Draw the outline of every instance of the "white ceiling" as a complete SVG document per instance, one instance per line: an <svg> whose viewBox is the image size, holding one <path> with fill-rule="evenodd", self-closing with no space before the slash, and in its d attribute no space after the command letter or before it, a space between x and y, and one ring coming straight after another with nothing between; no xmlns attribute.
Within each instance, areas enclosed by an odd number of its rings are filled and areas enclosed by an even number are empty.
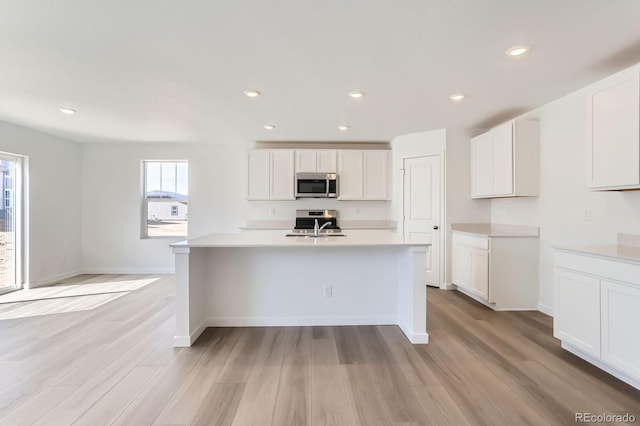
<svg viewBox="0 0 640 426"><path fill-rule="evenodd" d="M640 61L640 0L201 0L0 0L0 119L79 141L200 141L213 143L262 140L295 141L388 141L397 135L446 127L485 128L514 117ZM525 57L510 59L503 52L510 46L523 43L534 46ZM448 100L449 93L466 92L469 98L457 105ZM243 90L255 88L264 94L255 100L244 97ZM362 90L367 94L361 101L348 98L347 91ZM58 112L60 105L78 110L71 117ZM348 133L337 130L339 123L352 126ZM261 125L272 122L277 128L268 132Z"/></svg>

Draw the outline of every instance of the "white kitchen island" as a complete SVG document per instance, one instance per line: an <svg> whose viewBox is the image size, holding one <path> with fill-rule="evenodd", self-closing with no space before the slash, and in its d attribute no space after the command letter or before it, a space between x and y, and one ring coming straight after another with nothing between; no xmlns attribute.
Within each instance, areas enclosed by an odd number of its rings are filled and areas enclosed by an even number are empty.
<svg viewBox="0 0 640 426"><path fill-rule="evenodd" d="M397 234L388 232L317 238L288 237L266 233L216 234L172 244L175 257L176 279L176 332L173 346L180 347L191 346L206 327L245 326L398 325L412 343L428 343L426 324L426 258L427 243L406 240Z"/></svg>

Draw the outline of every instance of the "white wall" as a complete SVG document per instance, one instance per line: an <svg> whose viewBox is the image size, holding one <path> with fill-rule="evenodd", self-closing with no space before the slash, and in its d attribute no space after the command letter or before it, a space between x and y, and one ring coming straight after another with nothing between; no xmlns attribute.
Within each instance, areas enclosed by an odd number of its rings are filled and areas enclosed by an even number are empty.
<svg viewBox="0 0 640 426"><path fill-rule="evenodd" d="M524 118L536 118L540 121L541 165L540 196L535 198L495 199L491 201L491 218L493 223L540 226L540 310L552 314L554 304L553 287L553 246L563 244L603 243L615 244L617 233L640 234L640 191L606 192L589 191L586 186L586 100L587 88L559 99L525 115ZM590 211L591 221L583 220L584 210Z"/></svg>
<svg viewBox="0 0 640 426"><path fill-rule="evenodd" d="M399 136L392 141L393 157L394 195L392 205L393 218L399 222L399 230L402 221L403 207L402 197L403 187L402 176L403 158L433 155L443 155L444 191L443 197L444 207L444 215L441 228L441 249L444 256L443 272L443 284L451 284L451 269L450 264L451 254L449 229L451 223L462 222L489 222L491 213L489 200L470 200L470 159L469 136L466 132L454 129L441 129Z"/></svg>
<svg viewBox="0 0 640 426"><path fill-rule="evenodd" d="M345 201L314 199L290 201L246 201L246 151L251 146L241 143L224 145L216 144L180 144L162 143L106 144L83 144L82 151L82 268L88 272L173 272L174 260L169 244L179 239L140 239L141 213L141 160L160 159L185 159L189 161L189 237L193 238L215 232L238 232L248 219L290 219L293 226L296 209L338 209L341 219L391 219L390 201Z"/></svg>
<svg viewBox="0 0 640 426"><path fill-rule="evenodd" d="M92 272L172 272L174 259L169 244L183 238L141 239L141 161L146 160L189 160L189 237L195 237L214 232L232 232L244 223L244 179L242 170L246 147L239 145L173 144L169 143L141 143L137 144L84 144L82 154L82 262L84 270Z"/></svg>
<svg viewBox="0 0 640 426"><path fill-rule="evenodd" d="M0 151L28 157L29 176L28 181L28 221L29 225L27 241L30 262L24 278L29 286L47 283L73 274L81 268L80 239L80 163L81 147L77 143L11 124L0 122Z"/></svg>

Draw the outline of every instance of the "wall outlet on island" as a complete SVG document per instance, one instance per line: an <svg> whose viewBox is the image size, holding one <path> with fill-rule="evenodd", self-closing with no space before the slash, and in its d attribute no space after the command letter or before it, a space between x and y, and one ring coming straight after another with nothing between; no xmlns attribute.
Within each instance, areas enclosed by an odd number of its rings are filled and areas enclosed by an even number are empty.
<svg viewBox="0 0 640 426"><path fill-rule="evenodd" d="M332 297L332 286L330 285L323 285L323 296L328 298L331 297Z"/></svg>
<svg viewBox="0 0 640 426"><path fill-rule="evenodd" d="M586 209L582 211L584 212L583 213L582 217L584 221L591 221L592 216L591 214L591 210L587 209Z"/></svg>
<svg viewBox="0 0 640 426"><path fill-rule="evenodd" d="M269 210L270 215L274 216L276 214L276 210L275 207L270 207Z"/></svg>

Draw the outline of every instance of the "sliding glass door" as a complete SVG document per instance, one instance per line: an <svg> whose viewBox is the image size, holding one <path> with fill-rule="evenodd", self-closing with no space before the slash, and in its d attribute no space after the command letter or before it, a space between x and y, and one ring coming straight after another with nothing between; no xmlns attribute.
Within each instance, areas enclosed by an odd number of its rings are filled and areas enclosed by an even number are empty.
<svg viewBox="0 0 640 426"><path fill-rule="evenodd" d="M0 153L0 192L2 199L0 206L0 292L21 288L21 246L22 222L21 218L22 202L22 158L8 154Z"/></svg>

